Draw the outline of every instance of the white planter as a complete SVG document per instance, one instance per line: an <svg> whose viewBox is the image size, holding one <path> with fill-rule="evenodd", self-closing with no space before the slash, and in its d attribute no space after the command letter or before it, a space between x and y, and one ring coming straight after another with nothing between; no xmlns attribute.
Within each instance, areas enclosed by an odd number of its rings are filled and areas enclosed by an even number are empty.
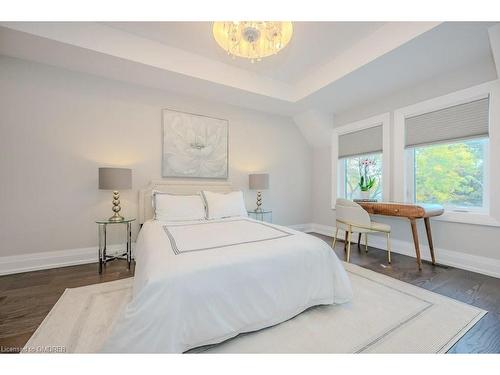
<svg viewBox="0 0 500 375"><path fill-rule="evenodd" d="M371 191L367 190L369 191L363 191L359 192L361 193L361 199L369 199L371 194Z"/></svg>

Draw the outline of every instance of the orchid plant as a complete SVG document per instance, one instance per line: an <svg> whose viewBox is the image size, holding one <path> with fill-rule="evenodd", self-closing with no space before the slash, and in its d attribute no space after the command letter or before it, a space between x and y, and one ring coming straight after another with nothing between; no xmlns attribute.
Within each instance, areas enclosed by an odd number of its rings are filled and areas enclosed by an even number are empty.
<svg viewBox="0 0 500 375"><path fill-rule="evenodd" d="M374 166L375 165L375 161L367 158L365 159L360 160L360 181L358 185L361 191L364 192L370 191L371 188L375 185L376 179L374 176L370 176L369 173L370 167Z"/></svg>

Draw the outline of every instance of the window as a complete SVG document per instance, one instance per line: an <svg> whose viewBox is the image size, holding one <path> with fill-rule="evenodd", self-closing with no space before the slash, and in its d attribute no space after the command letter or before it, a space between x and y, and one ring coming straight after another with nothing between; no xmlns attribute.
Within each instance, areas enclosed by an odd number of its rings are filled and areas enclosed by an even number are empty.
<svg viewBox="0 0 500 375"><path fill-rule="evenodd" d="M487 208L486 201L486 170L488 150L488 138L472 139L439 144L426 145L408 149L409 168L414 171L410 178L413 182L410 186L410 200L419 203L436 203L444 205L446 208L459 211L483 211Z"/></svg>
<svg viewBox="0 0 500 375"><path fill-rule="evenodd" d="M373 199L382 200L382 153L376 153L374 154L360 155L347 157L340 160L340 171L339 175L340 179L340 196L350 200L363 198L359 184L361 180L361 175L365 180L365 176L374 178L374 183L371 189L370 189L368 198Z"/></svg>
<svg viewBox="0 0 500 375"><path fill-rule="evenodd" d="M445 206L448 210L465 212L474 211L479 212L488 211L487 192L488 185L486 169L488 159L489 125L489 96L457 104L412 116L405 119L405 137L406 157L408 164L407 174L408 178L407 193L407 200L418 203L436 203Z"/></svg>
<svg viewBox="0 0 500 375"><path fill-rule="evenodd" d="M390 113L384 113L335 128L332 134L332 183L332 208L335 208L335 200L339 197L351 200L358 199L375 199L379 201L390 199L390 183L391 179L389 166L391 153L390 126ZM373 184L367 192L362 192L360 186L361 175L365 180L365 170L367 178L373 178Z"/></svg>

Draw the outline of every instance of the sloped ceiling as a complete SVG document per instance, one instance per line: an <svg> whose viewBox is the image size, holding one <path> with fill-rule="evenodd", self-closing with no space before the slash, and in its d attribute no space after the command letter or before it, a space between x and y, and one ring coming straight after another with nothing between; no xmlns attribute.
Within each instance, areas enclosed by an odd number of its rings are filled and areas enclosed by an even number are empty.
<svg viewBox="0 0 500 375"><path fill-rule="evenodd" d="M447 23L425 22L366 23L354 22L294 23L295 33L290 46L277 55L254 65L244 60L233 60L212 41L210 32L211 24L203 22L187 23L170 22L154 23L97 23L89 22L59 23L5 23L0 23L0 54L39 62L67 69L195 96L261 111L293 117L309 143L315 146L322 145L331 128L333 115L375 98L392 93L447 71L471 64L494 64L488 29L499 25L494 23Z"/></svg>

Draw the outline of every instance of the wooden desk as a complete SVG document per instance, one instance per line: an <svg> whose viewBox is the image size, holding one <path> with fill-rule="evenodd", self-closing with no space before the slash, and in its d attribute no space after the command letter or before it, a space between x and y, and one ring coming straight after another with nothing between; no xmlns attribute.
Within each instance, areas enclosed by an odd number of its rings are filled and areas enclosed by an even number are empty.
<svg viewBox="0 0 500 375"><path fill-rule="evenodd" d="M413 204L384 202L356 202L360 205L370 214L407 218L410 222L412 231L415 249L418 267L421 269L421 259L418 235L416 223L416 219L424 219L429 246L432 260L432 264L435 264L435 257L430 222L429 218L432 217L441 215L445 212L443 206L432 204Z"/></svg>

